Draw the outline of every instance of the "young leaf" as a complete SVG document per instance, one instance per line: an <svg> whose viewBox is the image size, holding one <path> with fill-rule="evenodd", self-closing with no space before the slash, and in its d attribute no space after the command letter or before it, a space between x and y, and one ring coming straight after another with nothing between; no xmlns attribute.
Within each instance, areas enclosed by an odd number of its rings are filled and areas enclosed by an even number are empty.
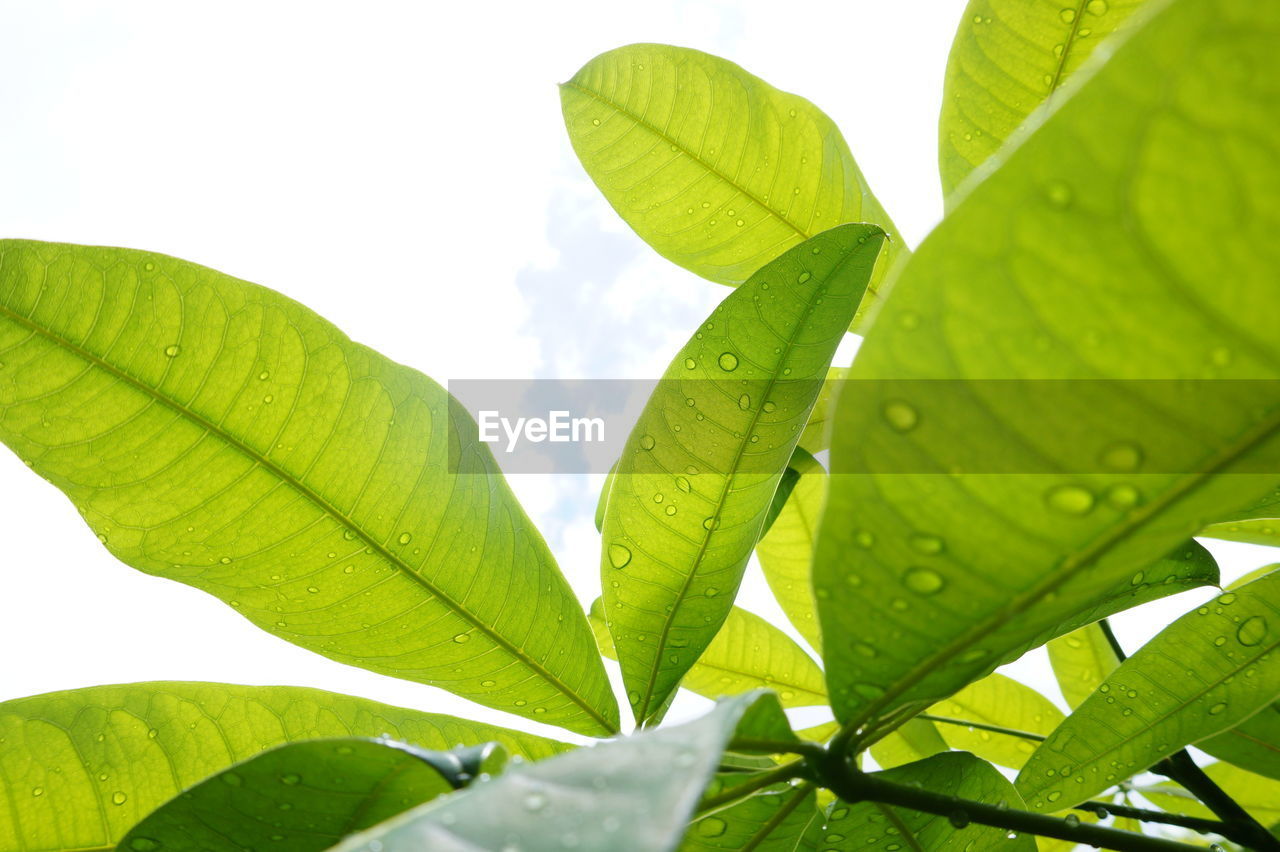
<svg viewBox="0 0 1280 852"><path fill-rule="evenodd" d="M998 673L993 673L929 708L929 715L984 724L1043 736L1051 733L1064 718L1063 713L1046 698L1026 685ZM938 723L936 727L951 748L972 753L995 764L1015 769L1020 768L1035 750L1037 742L1028 738L946 723Z"/></svg>
<svg viewBox="0 0 1280 852"><path fill-rule="evenodd" d="M1017 852L1035 852L1036 846L1030 835L1020 834L1012 838L1006 830L977 825L957 829L948 818L873 802L853 804L837 801L831 805L825 827L817 824L810 826L808 837L814 848L835 852L851 852L900 844L906 849L928 850L932 852L961 852L966 849ZM1022 802L1012 785L990 765L969 754L950 752L876 774L884 779L970 800L993 804L1003 802L1011 808L1022 808Z"/></svg>
<svg viewBox="0 0 1280 852"><path fill-rule="evenodd" d="M806 99L778 90L731 62L695 50L656 44L636 44L609 51L591 60L561 87L562 108L570 140L584 168L620 216L661 255L709 280L735 286L792 247L828 229L850 222L874 222L893 236L874 282L904 248L891 221L871 192L838 129L830 119Z"/></svg>
<svg viewBox="0 0 1280 852"><path fill-rule="evenodd" d="M1047 646L1050 662L1064 697L1073 710L1086 700L1114 669L1119 666L1120 661L1099 625L1095 623L1078 629L1049 642Z"/></svg>
<svg viewBox="0 0 1280 852"><path fill-rule="evenodd" d="M825 381L813 409L801 435L799 446L813 455L830 448L830 429L831 417L834 410L835 394L841 383L848 376L849 368L834 367L829 370Z"/></svg>
<svg viewBox="0 0 1280 852"><path fill-rule="evenodd" d="M923 760L936 754L949 751L949 747L937 727L930 721L917 718L909 720L870 747L871 755L882 769L889 769Z"/></svg>
<svg viewBox="0 0 1280 852"><path fill-rule="evenodd" d="M1203 530L1198 535L1209 538L1276 547L1280 547L1280 519L1265 518L1252 520L1231 522L1211 525Z"/></svg>
<svg viewBox="0 0 1280 852"><path fill-rule="evenodd" d="M1020 0L970 0L962 17L948 58L939 126L939 162L944 194L949 195L974 168L996 152L1030 113L1064 84L1107 35L1123 25L1144 0L1069 0L1061 3Z"/></svg>
<svg viewBox="0 0 1280 852"><path fill-rule="evenodd" d="M159 805L217 771L280 744L318 738L389 736L425 749L446 750L460 744L500 743L508 752L537 760L568 750L569 746L539 737L456 718L398 708L363 699L299 687L260 687L218 684L164 682L98 687L18 699L0 705L0 797L12 804L0 826L0 848L17 852L61 852L114 846L131 827Z"/></svg>
<svg viewBox="0 0 1280 852"><path fill-rule="evenodd" d="M1262 777L1226 763L1215 763L1204 767L1205 774L1227 794L1264 825L1275 825L1280 822L1280 781ZM1214 814L1190 794L1172 782L1162 782L1156 786L1140 788L1142 795L1169 812L1205 818L1214 818Z"/></svg>
<svg viewBox="0 0 1280 852"><path fill-rule="evenodd" d="M238 852L248 848L268 847L289 852L322 852L355 831L367 828L437 796L464 787L492 763L500 768L501 748L493 744L452 752L432 752L389 740L347 739L314 740L280 746L216 774L167 802L129 831L118 846L126 852Z"/></svg>
<svg viewBox="0 0 1280 852"><path fill-rule="evenodd" d="M649 719L701 654L727 616L780 477L791 456L836 349L864 289L885 234L875 225L844 225L808 240L761 269L721 303L677 356L649 400L623 450L605 512L601 566L605 616L616 645L631 705L638 722Z"/></svg>
<svg viewBox="0 0 1280 852"><path fill-rule="evenodd" d="M793 852L816 814L814 785L806 783L801 785L780 784L751 795L730 807L700 815L691 823L679 848L681 852L700 852L704 850L753 850L757 852Z"/></svg>
<svg viewBox="0 0 1280 852"><path fill-rule="evenodd" d="M776 690L783 705L791 707L825 705L827 700L823 673L811 657L784 633L749 611L733 607L720 630L679 685L703 696L715 699L761 688ZM592 605L589 617L603 655L613 659L618 658L604 618L602 601L598 599Z"/></svg>
<svg viewBox="0 0 1280 852"><path fill-rule="evenodd" d="M722 702L708 715L684 725L657 730L579 750L536 764L514 766L497 778L435 802L428 803L351 838L335 848L335 852L417 852L422 849L497 850L518 839L520 848L532 852L570 847L617 852L666 852L676 846L740 719L761 696L752 693Z"/></svg>
<svg viewBox="0 0 1280 852"><path fill-rule="evenodd" d="M340 662L447 689L475 701L591 735L616 731L616 706L582 611L541 538L513 496L469 418L434 381L355 343L310 310L272 291L184 261L141 251L5 240L0 249L0 439L70 497L111 553L139 570L184 582L223 599L260 628Z"/></svg>
<svg viewBox="0 0 1280 852"><path fill-rule="evenodd" d="M1185 588L1192 578L1154 586L1152 562L1204 527L1273 492L1280 433L1280 344L1271 319L1280 307L1271 242L1280 220L1280 134L1265 81L1280 75L1280 55L1258 34L1280 31L1280 6L1236 0L1180 0L1130 30L1111 56L966 196L904 267L838 395L829 492L814 569L829 685L837 715L853 730L900 707L930 704L1037 644L1124 607ZM855 642L880 643L876 660L861 660L851 649ZM1220 154L1234 146L1258 153L1243 160ZM1234 75L1221 55L1253 70ZM1233 381L1181 381L1230 375Z"/></svg>
<svg viewBox="0 0 1280 852"><path fill-rule="evenodd" d="M796 452L789 465L800 475L773 524L756 544L756 551L765 579L783 611L796 629L814 649L821 649L821 634L816 615L816 604L813 594L811 570L818 525L827 489L827 475L825 469L810 455Z"/></svg>
<svg viewBox="0 0 1280 852"><path fill-rule="evenodd" d="M1275 700L1280 679L1280 575L1271 574L1228 593L1178 619L1127 660L1043 743L1023 768L1016 783L1030 808L1044 811L1078 803L1184 747L1238 724Z"/></svg>

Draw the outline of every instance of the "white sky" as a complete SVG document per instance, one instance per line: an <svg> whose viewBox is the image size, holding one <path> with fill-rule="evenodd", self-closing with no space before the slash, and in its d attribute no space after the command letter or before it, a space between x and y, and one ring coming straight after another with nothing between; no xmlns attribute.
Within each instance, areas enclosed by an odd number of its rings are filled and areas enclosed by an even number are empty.
<svg viewBox="0 0 1280 852"><path fill-rule="evenodd" d="M936 168L936 122L946 50L964 3L960 0L848 0L785 3L734 0L502 3L0 2L0 188L0 236L146 248L186 258L280 290L337 323L353 337L438 379L654 377L726 291L661 260L626 229L579 169L564 133L556 86L596 53L634 41L657 41L695 47L730 58L778 86L810 98L837 120L880 199L913 246L942 215ZM466 702L445 692L334 663L261 632L219 601L182 585L144 575L114 561L59 493L0 450L0 540L5 541L0 597L0 699L95 684L168 679L313 686L573 739L564 732ZM598 539L591 521L600 477L518 476L512 482L585 604L598 595ZM1119 618L1121 640L1133 647L1210 593L1195 591ZM1212 544L1229 579L1276 558L1266 548ZM784 624L754 566L738 602ZM1012 668L1059 700L1041 652ZM706 702L685 694L671 711L673 719L701 712Z"/></svg>

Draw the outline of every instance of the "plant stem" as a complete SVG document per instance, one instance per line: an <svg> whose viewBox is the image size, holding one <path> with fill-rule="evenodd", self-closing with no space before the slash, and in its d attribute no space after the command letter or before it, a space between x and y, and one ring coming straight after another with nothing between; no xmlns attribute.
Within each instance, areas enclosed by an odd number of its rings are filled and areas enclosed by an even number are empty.
<svg viewBox="0 0 1280 852"><path fill-rule="evenodd" d="M1043 742L1046 738L1044 735L967 720L933 715L921 712L916 718L934 722L966 727L1025 739L1039 742Z"/></svg>
<svg viewBox="0 0 1280 852"><path fill-rule="evenodd" d="M1155 811L1124 805L1091 801L1077 805L1075 809L1092 813L1102 818L1108 815L1148 822L1158 823L1190 829L1202 833L1209 833L1223 835L1223 825L1218 821L1159 811Z"/></svg>
<svg viewBox="0 0 1280 852"><path fill-rule="evenodd" d="M759 738L733 738L725 750L743 752L767 752L773 754L794 754L804 756L820 756L825 753L825 748L817 743L797 741L774 740Z"/></svg>
<svg viewBox="0 0 1280 852"><path fill-rule="evenodd" d="M1151 767L1151 771L1164 775L1182 786L1194 795L1222 821L1219 833L1228 839L1259 852L1280 852L1280 841L1246 811L1228 794L1207 776L1185 749L1181 749ZM1104 618L1098 623L1117 657L1123 662L1128 657L1114 635L1108 620Z"/></svg>
<svg viewBox="0 0 1280 852"><path fill-rule="evenodd" d="M739 800L757 791L776 784L786 782L797 777L807 777L805 772L806 760L802 759L783 764L772 770L762 773L748 781L734 786L717 795L704 798L697 809L699 814Z"/></svg>
<svg viewBox="0 0 1280 852"><path fill-rule="evenodd" d="M841 755L832 752L817 770L821 784L849 803L872 801L945 817L959 827L972 823L1124 852L1190 852L1199 848L1187 844L1055 817L966 800L896 783L853 769Z"/></svg>

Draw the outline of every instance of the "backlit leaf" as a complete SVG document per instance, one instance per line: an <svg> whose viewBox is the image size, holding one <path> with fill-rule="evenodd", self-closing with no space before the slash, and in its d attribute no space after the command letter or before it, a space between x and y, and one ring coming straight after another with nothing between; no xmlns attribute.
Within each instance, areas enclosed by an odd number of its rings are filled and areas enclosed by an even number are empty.
<svg viewBox="0 0 1280 852"><path fill-rule="evenodd" d="M998 673L993 673L929 708L929 715L984 724L1043 736L1052 732L1063 719L1065 715L1046 698L1024 684ZM969 752L998 765L1016 769L1021 767L1035 750L1037 743L1032 739L945 723L937 723L937 728L946 742L954 749Z"/></svg>
<svg viewBox="0 0 1280 852"><path fill-rule="evenodd" d="M140 570L189 584L224 600L260 628L328 657L387 675L440 686L474 701L592 735L616 731L616 704L580 607L540 536L512 495L470 419L437 383L350 340L327 321L277 293L182 260L142 251L5 240L0 249L0 440L67 494L113 555Z"/></svg>
<svg viewBox="0 0 1280 852"><path fill-rule="evenodd" d="M796 629L815 649L821 649L821 637L812 585L811 569L819 522L827 488L826 470L810 455L797 453L789 463L799 476L773 524L756 544L756 551L765 579L783 611Z"/></svg>
<svg viewBox="0 0 1280 852"><path fill-rule="evenodd" d="M1047 646L1050 661L1060 688L1069 706L1075 708L1088 698L1093 692L1121 662L1098 624L1092 624L1050 641Z"/></svg>
<svg viewBox="0 0 1280 852"><path fill-rule="evenodd" d="M722 302L678 354L650 398L624 448L604 514L601 568L605 618L615 641L628 694L637 721L650 718L705 649L728 614L782 472L786 468L834 354L866 284L884 235L875 225L845 225L815 237L768 264Z"/></svg>
<svg viewBox="0 0 1280 852"><path fill-rule="evenodd" d="M1265 518L1245 521L1235 521L1211 525L1198 534L1209 538L1268 546L1280 547L1280 519Z"/></svg>

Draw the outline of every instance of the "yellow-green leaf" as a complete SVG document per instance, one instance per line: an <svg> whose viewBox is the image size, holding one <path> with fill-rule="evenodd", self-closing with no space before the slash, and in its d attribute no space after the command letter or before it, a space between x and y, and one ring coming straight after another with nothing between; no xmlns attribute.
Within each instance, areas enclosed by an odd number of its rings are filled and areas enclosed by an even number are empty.
<svg viewBox="0 0 1280 852"><path fill-rule="evenodd" d="M777 89L733 63L696 50L657 44L636 44L606 52L591 60L560 88L568 135L584 168L622 218L662 256L710 280L736 286L791 247L840 224L870 221L891 234L893 241L880 265L876 280L904 248L889 217L872 194L836 125L808 100Z"/></svg>
<svg viewBox="0 0 1280 852"><path fill-rule="evenodd" d="M1064 697L1071 708L1078 707L1106 678L1121 663L1099 625L1095 623L1078 629L1049 642L1047 646L1050 662Z"/></svg>
<svg viewBox="0 0 1280 852"><path fill-rule="evenodd" d="M825 469L810 455L797 453L790 462L800 475L788 498L766 534L757 542L755 550L768 585L781 608L797 631L816 649L821 649L821 633L817 618L811 575L813 554L820 517L827 490L827 475Z"/></svg>
<svg viewBox="0 0 1280 852"><path fill-rule="evenodd" d="M786 468L834 354L867 283L885 234L874 225L843 225L804 242L759 270L746 284L726 297L678 354L650 398L624 448L608 498L603 526L601 568L605 617L614 639L629 699L638 721L649 720L705 649L728 614L781 476Z"/></svg>
<svg viewBox="0 0 1280 852"><path fill-rule="evenodd" d="M882 769L889 769L918 761L949 750L948 744L943 738L937 726L930 721L914 718L906 722L870 747L871 755Z"/></svg>
<svg viewBox="0 0 1280 852"><path fill-rule="evenodd" d="M1026 685L998 673L993 673L929 708L929 715L959 721L974 722L1042 736L1047 735L1063 720L1064 714L1046 698ZM937 728L948 745L957 750L968 751L998 765L1016 769L1021 767L1035 750L1036 742L1031 739L948 723L937 723Z"/></svg>
<svg viewBox="0 0 1280 852"><path fill-rule="evenodd" d="M1200 532L1199 536L1223 540L1276 547L1280 547L1280 519L1267 518L1242 521L1236 521L1211 525Z"/></svg>
<svg viewBox="0 0 1280 852"><path fill-rule="evenodd" d="M330 658L384 674L442 687L480 703L592 735L617 731L616 703L581 608L541 537L510 491L472 421L437 383L352 341L321 317L278 293L182 260L142 251L5 240L0 250L0 438L37 472L65 492L114 556L139 570L185 583L218 597L262 629Z"/></svg>

